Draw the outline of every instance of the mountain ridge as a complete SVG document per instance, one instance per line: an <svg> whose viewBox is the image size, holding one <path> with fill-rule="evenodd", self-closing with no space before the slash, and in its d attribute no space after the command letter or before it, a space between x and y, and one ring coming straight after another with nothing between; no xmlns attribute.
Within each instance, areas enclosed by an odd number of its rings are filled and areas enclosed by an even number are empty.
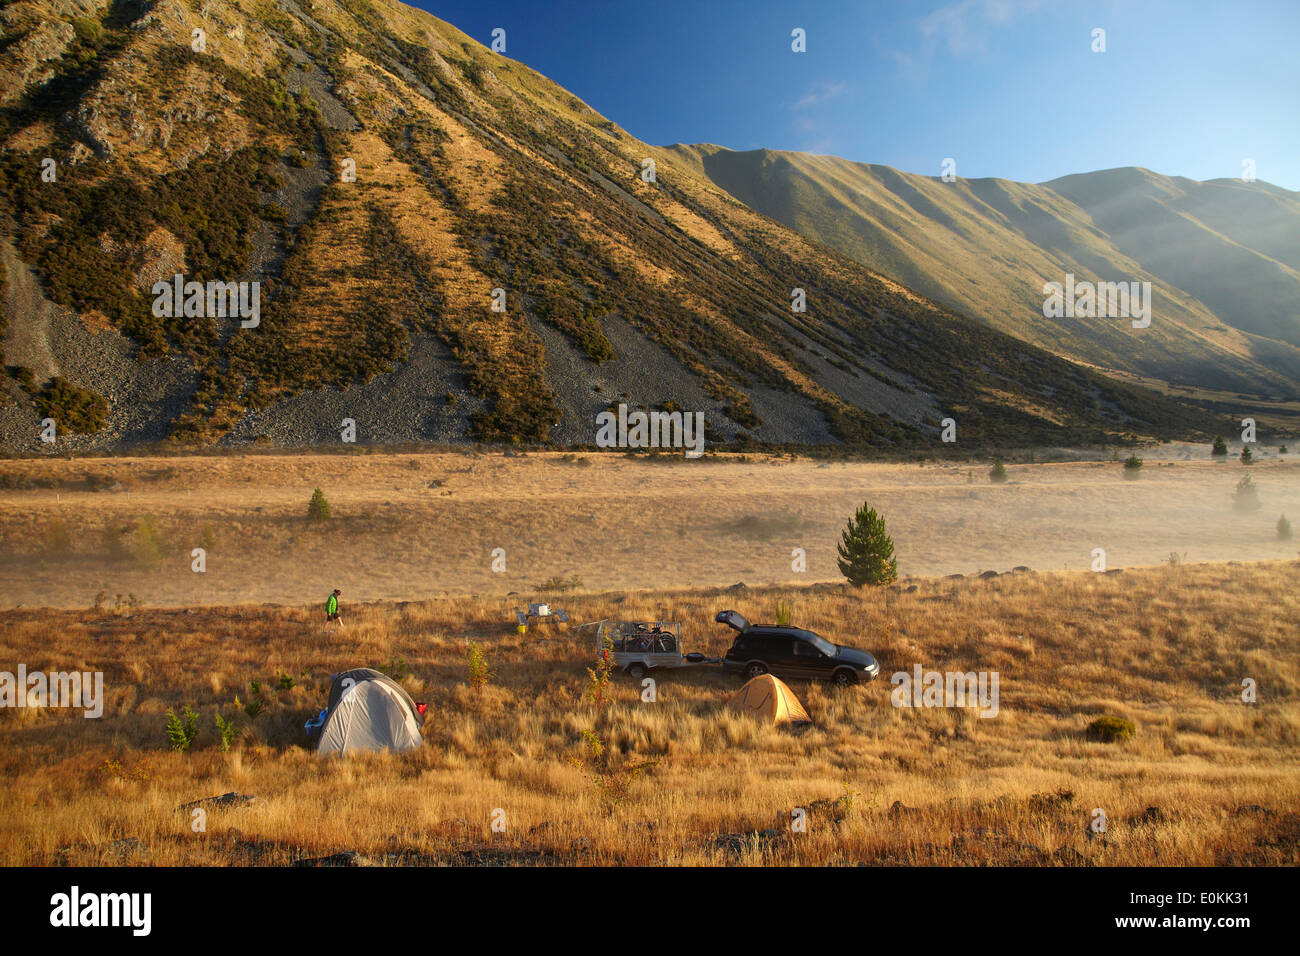
<svg viewBox="0 0 1300 956"><path fill-rule="evenodd" d="M1220 426L1207 412L1076 366L969 319L757 213L706 178L675 170L675 153L642 143L541 74L491 51L450 25L391 0L161 0L145 3L62 0L67 29L44 29L43 6L21 1L0 12L9 51L40 47L44 70L0 69L0 189L12 245L5 259L36 280L11 283L4 297L7 405L0 409L0 446L36 452L41 417L59 419L70 448L116 447L128 438L203 444L333 444L350 419L360 442L444 441L591 444L596 413L614 405L706 411L712 440L901 447L937 442L942 418L955 417L963 440L991 444L1067 444L1192 434ZM150 287L179 273L191 281L260 282L261 322L255 329L218 315L160 317L150 312ZM55 374L38 378L22 348L46 342ZM55 157L57 183L40 181L43 157ZM800 288L808 311L790 308Z"/></svg>
<svg viewBox="0 0 1300 956"><path fill-rule="evenodd" d="M1184 385L1213 381L1219 388L1295 397L1300 374L1300 314L1286 305L1300 300L1300 195L1266 183L1168 177L1137 166L1075 174L1035 185L992 177L944 182L940 179L835 157L766 149L737 151L710 144L673 144L669 151L751 207L929 296L1066 357L1122 372L1149 376ZM1060 281L1066 273L1109 281L1123 277L1152 282L1163 306L1165 323L1143 341L1117 328L1093 329L1045 321L1041 313L1043 281ZM1188 264L1160 254L1161 238L1169 248L1199 250L1199 257ZM1139 225L1163 209L1163 235L1152 238ZM1215 256L1238 249L1233 269L1214 268ZM1234 220L1222 196L1229 193L1246 207ZM1261 228L1262 211L1275 207L1273 217ZM1192 217L1192 211L1212 220L1217 229ZM1154 195L1177 206L1169 212ZM1207 200L1205 187L1219 191ZM1140 213L1121 214L1136 205Z"/></svg>

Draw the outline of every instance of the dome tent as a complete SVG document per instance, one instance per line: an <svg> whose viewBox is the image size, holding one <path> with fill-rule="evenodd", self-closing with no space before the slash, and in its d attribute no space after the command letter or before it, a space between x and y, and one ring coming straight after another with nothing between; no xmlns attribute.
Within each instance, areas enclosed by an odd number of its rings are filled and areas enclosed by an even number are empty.
<svg viewBox="0 0 1300 956"><path fill-rule="evenodd" d="M420 710L407 692L387 676L371 668L358 668L334 675L317 750L320 755L388 750L402 752L422 746Z"/></svg>
<svg viewBox="0 0 1300 956"><path fill-rule="evenodd" d="M734 710L755 715L768 722L775 724L791 723L795 725L811 724L811 719L806 710L790 688L780 680L769 674L763 674L749 681L729 699L727 706Z"/></svg>

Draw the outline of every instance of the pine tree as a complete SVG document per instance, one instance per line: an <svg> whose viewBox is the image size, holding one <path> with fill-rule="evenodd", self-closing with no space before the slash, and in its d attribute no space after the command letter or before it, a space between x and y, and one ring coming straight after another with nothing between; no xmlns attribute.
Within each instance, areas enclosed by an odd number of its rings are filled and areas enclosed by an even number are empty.
<svg viewBox="0 0 1300 956"><path fill-rule="evenodd" d="M1276 526L1277 531L1277 535L1280 540L1289 540L1293 537L1293 532L1291 524L1284 514L1279 519Z"/></svg>
<svg viewBox="0 0 1300 956"><path fill-rule="evenodd" d="M1212 456L1227 456L1228 450L1226 443L1222 436L1216 436L1213 443L1212 452Z"/></svg>
<svg viewBox="0 0 1300 956"><path fill-rule="evenodd" d="M331 512L330 507L321 489L317 487L314 492L309 505L308 512L308 518L312 521L323 521L331 519Z"/></svg>
<svg viewBox="0 0 1300 956"><path fill-rule="evenodd" d="M892 540L886 532L884 519L873 509L864 503L850 520L843 534L841 543L838 548L838 567L852 585L858 587L868 584L882 585L889 584L897 578L897 561Z"/></svg>
<svg viewBox="0 0 1300 956"><path fill-rule="evenodd" d="M1261 506L1258 491L1250 474L1245 474L1237 484L1234 502L1234 509L1239 512L1250 512L1258 510Z"/></svg>
<svg viewBox="0 0 1300 956"><path fill-rule="evenodd" d="M1240 459L1242 463L1247 465L1252 464L1254 460L1252 452L1249 446L1244 446L1241 453Z"/></svg>

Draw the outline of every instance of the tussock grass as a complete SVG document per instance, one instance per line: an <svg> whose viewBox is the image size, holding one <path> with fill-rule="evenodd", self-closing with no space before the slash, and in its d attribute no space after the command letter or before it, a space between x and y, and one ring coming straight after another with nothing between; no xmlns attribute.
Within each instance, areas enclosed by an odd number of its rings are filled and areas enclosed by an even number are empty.
<svg viewBox="0 0 1300 956"><path fill-rule="evenodd" d="M107 704L100 721L62 710L0 710L0 863L279 864L349 850L386 863L801 864L1293 864L1300 862L1299 659L1300 565L1275 563L1154 567L1111 576L1079 572L1005 576L991 581L919 579L917 592L817 587L582 594L565 601L576 623L608 617L680 619L687 648L721 655L730 635L712 616L726 606L768 620L782 601L795 608L795 622L877 653L883 680L848 690L794 682L816 725L801 733L769 727L723 709L740 681L711 666L657 674L658 703L641 703L639 686L619 674L604 713L582 699L594 650L589 630L514 632L511 597L350 605L345 630L324 630L316 608L260 607L0 612L0 660L13 667L104 670ZM424 748L411 754L322 761L305 747L301 723L323 705L331 673L355 665L381 666L397 656L410 665L404 684L429 707ZM1000 716L982 720L972 711L892 707L888 675L917 665L936 670L998 670ZM233 790L260 798L246 809L209 811L206 833L194 833L179 804ZM199 711L201 734L188 755L168 750L162 715L187 703ZM1107 744L1088 741L1086 727L1103 714L1134 721L1133 739ZM258 677L270 706L254 721L235 711L230 701ZM596 783L646 763L611 813ZM492 669L489 684L470 688L465 649L477 640ZM230 754L221 754L213 717L218 710L247 729ZM583 765L583 731L593 731L607 742L608 763ZM792 808L809 810L808 833L789 832ZM1240 702L1245 676L1259 685L1258 704ZM1106 812L1106 834L1087 830L1094 807ZM295 676L293 689L274 689L280 672ZM505 811L505 832L489 829L497 809Z"/></svg>

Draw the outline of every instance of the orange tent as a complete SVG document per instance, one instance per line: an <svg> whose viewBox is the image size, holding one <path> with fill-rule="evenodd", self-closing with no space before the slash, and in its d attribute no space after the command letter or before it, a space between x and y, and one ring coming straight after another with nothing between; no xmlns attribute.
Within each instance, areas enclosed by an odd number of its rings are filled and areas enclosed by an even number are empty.
<svg viewBox="0 0 1300 956"><path fill-rule="evenodd" d="M775 724L810 724L811 720L805 708L786 684L769 674L763 674L747 682L728 702L727 706L734 710L755 715Z"/></svg>

